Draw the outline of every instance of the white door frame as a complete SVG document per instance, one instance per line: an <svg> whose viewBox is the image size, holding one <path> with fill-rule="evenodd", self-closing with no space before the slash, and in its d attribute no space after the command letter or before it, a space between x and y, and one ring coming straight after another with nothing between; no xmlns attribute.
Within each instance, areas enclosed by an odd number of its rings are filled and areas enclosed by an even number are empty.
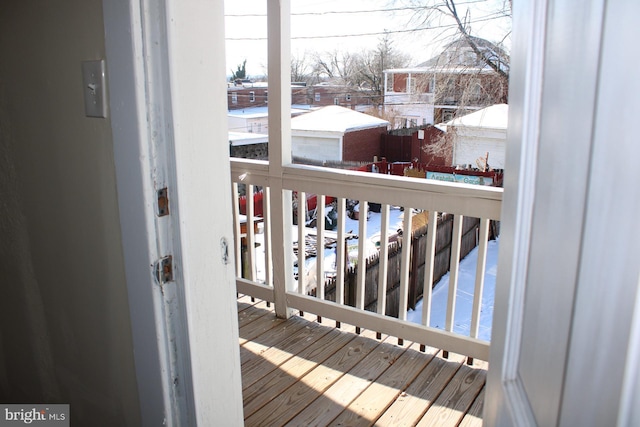
<svg viewBox="0 0 640 427"><path fill-rule="evenodd" d="M634 230L640 203L637 132L633 125L640 114L639 85L633 71L639 60L630 57L621 40L636 40L640 34L634 20L640 12L640 4L623 0L560 0L552 2L517 2L514 6L514 38L511 61L510 108L502 231L484 422L490 426L533 425L635 425L640 415L636 405L631 403L640 384L639 352L640 304L638 294L640 246ZM612 219L616 226L603 219Z"/></svg>
<svg viewBox="0 0 640 427"><path fill-rule="evenodd" d="M524 305L524 300L534 202L537 159L537 142L539 135L541 98L542 94L546 24L546 1L534 2L517 2L513 9L513 23L514 31L510 69L509 127L507 136L506 165L508 172L504 185L499 264L492 334L490 365L485 402L484 419L488 426L505 424L505 412L509 412L512 418L520 421L522 426L535 426L535 420L517 372Z"/></svg>
<svg viewBox="0 0 640 427"><path fill-rule="evenodd" d="M231 203L228 149L224 39L223 2L168 0L104 0L103 5L106 38L107 72L120 216L142 425L241 425L243 420L237 318L235 307L235 276L232 246ZM161 284L157 274L158 260L172 255L173 279ZM157 190L168 187L169 216L158 216Z"/></svg>

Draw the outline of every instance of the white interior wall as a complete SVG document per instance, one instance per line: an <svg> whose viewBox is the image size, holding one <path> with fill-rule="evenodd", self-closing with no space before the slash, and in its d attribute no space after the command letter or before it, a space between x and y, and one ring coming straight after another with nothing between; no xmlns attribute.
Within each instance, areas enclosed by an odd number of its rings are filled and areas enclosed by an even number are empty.
<svg viewBox="0 0 640 427"><path fill-rule="evenodd" d="M68 0L53 2L26 0L7 0L0 9L0 143L0 245L3 292L0 301L0 402L62 402L71 404L71 425L101 425L138 426L140 417L120 231L110 119L85 118L82 92L81 61L105 57L101 0Z"/></svg>

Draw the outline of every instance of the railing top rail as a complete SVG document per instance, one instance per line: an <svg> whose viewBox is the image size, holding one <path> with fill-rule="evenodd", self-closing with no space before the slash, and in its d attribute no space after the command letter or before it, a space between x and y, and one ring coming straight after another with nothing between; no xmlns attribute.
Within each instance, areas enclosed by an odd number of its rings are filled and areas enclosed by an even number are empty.
<svg viewBox="0 0 640 427"><path fill-rule="evenodd" d="M348 184L369 184L373 183L380 186L402 189L412 189L437 193L451 194L463 197L467 196L480 197L501 202L503 189L498 187L482 186L469 184L453 183L400 176L389 175L342 169L338 169L306 165L290 165L284 169L286 177L305 178L309 180L319 179L323 180L333 180Z"/></svg>
<svg viewBox="0 0 640 427"><path fill-rule="evenodd" d="M500 219L503 190L502 188L469 184L453 183L417 178L404 177L296 164L287 166L282 169L282 185L287 189L376 202L443 212L456 213L468 216L488 218L496 220ZM231 165L232 177L233 181L267 186L270 179L268 163L264 161L233 159Z"/></svg>

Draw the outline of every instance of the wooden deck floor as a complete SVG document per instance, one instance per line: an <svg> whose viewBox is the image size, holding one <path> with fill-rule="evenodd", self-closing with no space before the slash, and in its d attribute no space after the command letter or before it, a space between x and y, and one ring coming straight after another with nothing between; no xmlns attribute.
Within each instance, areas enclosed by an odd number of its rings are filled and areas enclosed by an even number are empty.
<svg viewBox="0 0 640 427"><path fill-rule="evenodd" d="M335 322L324 319L320 325L312 315L294 316L286 321L276 318L272 310L263 302L251 303L249 297L240 297L238 304L245 426L414 426L482 426L482 411L487 363L477 360L469 367L464 357L450 353L448 359L443 359L441 351L427 347L426 352L420 352L418 345L406 342L399 346L396 338L384 336L378 341L375 332L365 331L356 336L354 327L342 324L340 329L334 328Z"/></svg>

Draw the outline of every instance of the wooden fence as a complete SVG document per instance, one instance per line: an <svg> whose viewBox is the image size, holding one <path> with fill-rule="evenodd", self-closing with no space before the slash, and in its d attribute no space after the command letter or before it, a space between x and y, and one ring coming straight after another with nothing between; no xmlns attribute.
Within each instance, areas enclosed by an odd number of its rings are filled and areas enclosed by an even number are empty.
<svg viewBox="0 0 640 427"><path fill-rule="evenodd" d="M409 286L408 307L414 309L416 304L423 295L426 245L427 241L428 224L412 231L412 248ZM436 241L436 254L434 260L434 272L433 287L448 272L450 263L453 223L453 215L443 214L438 221ZM386 315L398 317L399 307L399 295L402 246L402 237L396 242L389 243L389 252L387 276ZM365 295L365 309L369 311L377 311L377 305L379 266L379 253L368 258L366 262ZM463 220L460 259L464 257L478 245L478 228L480 222L478 218L465 217ZM345 278L345 304L355 307L355 294L358 266L348 267ZM325 281L325 296L327 300L335 301L336 278L330 278ZM492 224L490 236L494 238L498 232L498 224Z"/></svg>

